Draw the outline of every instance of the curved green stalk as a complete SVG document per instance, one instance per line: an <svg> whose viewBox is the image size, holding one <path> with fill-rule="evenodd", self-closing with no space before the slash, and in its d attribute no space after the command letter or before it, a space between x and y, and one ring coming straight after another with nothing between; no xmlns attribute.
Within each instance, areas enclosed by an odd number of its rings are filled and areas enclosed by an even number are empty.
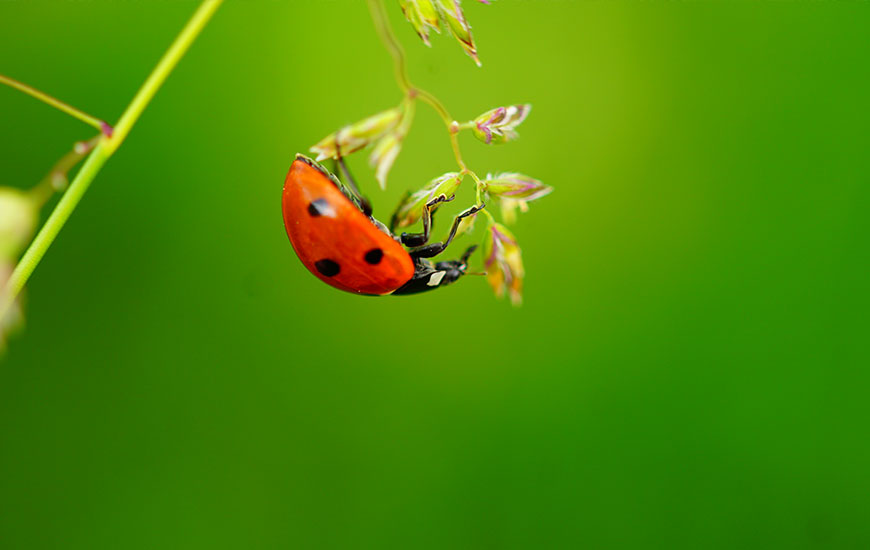
<svg viewBox="0 0 870 550"><path fill-rule="evenodd" d="M460 151L457 136L459 126L450 115L446 108L437 97L427 91L414 86L410 81L407 72L404 50L396 38L388 19L382 0L368 0L369 8L378 34L388 50L394 61L394 70L397 83L402 90L408 97L421 99L435 110L446 125L455 158L462 172L468 172Z"/></svg>
<svg viewBox="0 0 870 550"><path fill-rule="evenodd" d="M64 194L16 266L0 296L0 319L2 319L63 226L102 167L122 143L135 123L163 83L184 55L224 0L204 0L146 80L122 115L111 137L104 135L88 157Z"/></svg>

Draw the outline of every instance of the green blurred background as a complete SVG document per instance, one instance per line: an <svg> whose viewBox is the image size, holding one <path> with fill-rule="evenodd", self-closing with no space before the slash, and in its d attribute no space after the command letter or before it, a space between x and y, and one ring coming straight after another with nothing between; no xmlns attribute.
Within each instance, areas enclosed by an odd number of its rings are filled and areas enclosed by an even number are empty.
<svg viewBox="0 0 870 550"><path fill-rule="evenodd" d="M226 3L98 178L31 279L25 327L0 364L0 548L867 548L870 544L870 442L868 438L868 126L868 4L855 2L590 2L501 0L489 6L465 2L484 66L479 70L448 35L436 36L427 50L403 20L397 2L386 2L396 31L408 52L412 79L441 98L457 118L470 118L496 105L529 101L535 106L516 143L488 148L464 134L460 143L476 171L519 170L556 187L514 226L528 271L522 308L495 299L483 278L470 277L426 296L369 299L335 291L305 272L286 239L279 204L284 176L293 156L339 126L399 102L389 58L375 34L363 1L251 1ZM114 121L197 4L190 1L12 1L0 2L0 71ZM1 184L28 188L77 140L91 136L89 128L5 87L0 90ZM351 164L383 220L405 191L455 167L441 120L423 105L384 193L361 157ZM472 200L468 189L452 207L454 212Z"/></svg>

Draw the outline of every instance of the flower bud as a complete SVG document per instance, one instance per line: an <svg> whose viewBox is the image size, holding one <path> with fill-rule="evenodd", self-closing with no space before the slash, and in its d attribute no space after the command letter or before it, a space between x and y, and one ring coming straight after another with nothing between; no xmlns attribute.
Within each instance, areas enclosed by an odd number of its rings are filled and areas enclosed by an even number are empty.
<svg viewBox="0 0 870 550"><path fill-rule="evenodd" d="M504 107L500 107L486 112L474 119L472 130L475 136L481 141L487 144L501 144L519 137L515 129L527 116L531 108L531 104L521 104Z"/></svg>
<svg viewBox="0 0 870 550"><path fill-rule="evenodd" d="M457 237L462 235L471 233L473 231L477 214L476 212L461 219L456 233Z"/></svg>
<svg viewBox="0 0 870 550"><path fill-rule="evenodd" d="M317 153L316 161L341 156L346 156L373 143L396 127L402 118L404 110L402 107L396 107L379 113L345 127L327 136L310 148L310 152Z"/></svg>
<svg viewBox="0 0 870 550"><path fill-rule="evenodd" d="M401 149L402 144L410 128L414 113L414 102L407 97L399 109L400 117L398 121L376 144L369 158L369 164L375 168L376 178L381 189L385 189L387 176Z"/></svg>
<svg viewBox="0 0 870 550"><path fill-rule="evenodd" d="M400 6L406 18L426 45L431 46L429 39L429 29L431 28L440 33L440 24L436 8L431 0L400 0Z"/></svg>
<svg viewBox="0 0 870 550"><path fill-rule="evenodd" d="M484 183L487 191L490 195L529 202L542 197L552 192L552 187L543 184L541 181L519 173L501 173L493 175L488 175Z"/></svg>
<svg viewBox="0 0 870 550"><path fill-rule="evenodd" d="M410 226L421 218L427 203L436 197L443 196L448 200L452 197L462 181L460 174L456 172L451 172L434 179L421 189L416 192L405 197L397 209L391 221L391 230Z"/></svg>
<svg viewBox="0 0 870 550"><path fill-rule="evenodd" d="M522 284L524 273L521 255L521 251L513 234L502 224L491 222L488 227L483 247L483 252L487 277L497 296L502 297L507 289L513 305L519 305L522 300Z"/></svg>
<svg viewBox="0 0 870 550"><path fill-rule="evenodd" d="M502 199L498 202L500 203L501 216L505 223L509 225L516 223L517 217L517 209L524 213L528 211L528 206L524 201L513 199Z"/></svg>
<svg viewBox="0 0 870 550"><path fill-rule="evenodd" d="M0 257L0 355L4 351L6 343L6 336L20 327L23 321L23 317L20 304L17 300L8 303L5 294L7 281L13 270L12 263L4 260ZM7 307L5 315L1 309Z"/></svg>
<svg viewBox="0 0 870 550"><path fill-rule="evenodd" d="M440 14L453 35L458 40L465 51L475 62L480 67L481 63L477 55L477 49L471 33L471 28L467 21L461 8L459 0L435 0Z"/></svg>
<svg viewBox="0 0 870 550"><path fill-rule="evenodd" d="M31 238L36 227L38 216L38 205L28 194L12 188L0 187L0 262L14 260Z"/></svg>

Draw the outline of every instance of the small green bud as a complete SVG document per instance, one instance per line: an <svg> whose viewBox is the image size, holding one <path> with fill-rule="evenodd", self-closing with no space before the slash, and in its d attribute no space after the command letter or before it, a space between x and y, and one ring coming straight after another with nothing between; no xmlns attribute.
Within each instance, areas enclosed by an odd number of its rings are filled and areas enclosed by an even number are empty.
<svg viewBox="0 0 870 550"><path fill-rule="evenodd" d="M37 224L39 213L39 203L30 195L13 188L0 187L0 307L7 304L5 293L6 283L12 272L15 261L20 253L33 236ZM5 335L20 325L23 319L19 303L14 300L5 314L0 311L0 353L5 348Z"/></svg>
<svg viewBox="0 0 870 550"><path fill-rule="evenodd" d="M519 138L515 128L524 121L531 109L531 104L519 104L505 107L500 107L486 112L476 118L472 122L472 131L479 140L487 144L500 144Z"/></svg>
<svg viewBox="0 0 870 550"><path fill-rule="evenodd" d="M400 204L393 217L391 224L392 230L409 226L419 220L427 203L433 199L440 196L450 199L458 188L462 180L460 174L456 172L450 172L432 180L425 186L416 192L407 196Z"/></svg>
<svg viewBox="0 0 870 550"><path fill-rule="evenodd" d="M475 62L478 66L482 66L477 54L477 49L471 33L471 27L467 21L461 8L459 0L435 0L439 12L446 25L465 51Z"/></svg>
<svg viewBox="0 0 870 550"><path fill-rule="evenodd" d="M476 211L474 214L471 214L461 219L456 233L457 237L462 235L471 233L473 231L477 215Z"/></svg>
<svg viewBox="0 0 870 550"><path fill-rule="evenodd" d="M506 198L522 200L528 202L532 201L547 195L553 190L551 186L544 185L541 181L519 173L500 173L493 175L488 175L484 182L486 190L490 195Z"/></svg>
<svg viewBox="0 0 870 550"><path fill-rule="evenodd" d="M23 315L19 301L15 300L11 304L5 314L0 311L0 355L4 351L6 344L6 336L10 333L15 331L20 327L23 322ZM6 283L13 270L13 264L0 258L0 306L7 303L4 295Z"/></svg>
<svg viewBox="0 0 870 550"><path fill-rule="evenodd" d="M379 113L345 127L327 136L310 148L310 152L317 153L316 161L341 156L346 156L367 146L377 141L383 136L393 130L399 123L402 118L404 111L403 107L397 107Z"/></svg>
<svg viewBox="0 0 870 550"><path fill-rule="evenodd" d="M436 9L431 0L400 0L400 5L405 16L420 37L427 46L431 46L429 39L429 28L433 29L440 34L440 23Z"/></svg>
<svg viewBox="0 0 870 550"><path fill-rule="evenodd" d="M35 230L38 219L39 205L27 194L16 189L5 187L0 187L0 261L11 261L15 259L31 238Z"/></svg>
<svg viewBox="0 0 870 550"><path fill-rule="evenodd" d="M508 290L513 305L520 305L522 301L522 287L524 272L520 248L514 236L504 225L494 222L489 223L483 245L483 255L488 281L499 298Z"/></svg>
<svg viewBox="0 0 870 550"><path fill-rule="evenodd" d="M528 210L527 203L540 198L552 192L552 187L545 185L538 180L519 173L501 173L494 176L488 175L483 182L487 194L500 198L502 216L506 223L511 224L515 222L517 208L524 213Z"/></svg>

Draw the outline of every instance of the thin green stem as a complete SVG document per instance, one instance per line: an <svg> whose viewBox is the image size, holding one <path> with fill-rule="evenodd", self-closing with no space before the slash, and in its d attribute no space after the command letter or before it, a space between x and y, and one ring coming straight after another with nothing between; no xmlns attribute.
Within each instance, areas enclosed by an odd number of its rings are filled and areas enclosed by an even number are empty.
<svg viewBox="0 0 870 550"><path fill-rule="evenodd" d="M52 243L105 163L119 147L147 105L219 7L223 0L204 0L142 86L121 117L111 137L103 136L89 156L52 212L16 266L0 296L0 319L3 318Z"/></svg>
<svg viewBox="0 0 870 550"><path fill-rule="evenodd" d="M5 301L0 307L0 319L4 315L6 310L21 291L32 273L77 205L90 183L108 159L110 155L106 151L103 140L88 157L67 191L62 197L16 266L7 282L5 291L2 297Z"/></svg>
<svg viewBox="0 0 870 550"><path fill-rule="evenodd" d="M100 134L90 140L81 142L76 142L71 150L60 159L45 176L29 193L40 207L57 191L64 189L69 180L67 179L69 171L92 151L101 139Z"/></svg>
<svg viewBox="0 0 870 550"><path fill-rule="evenodd" d="M84 112L35 88L4 75L0 74L0 83L9 86L41 101L97 129L106 135L111 135L111 127L105 121Z"/></svg>
<svg viewBox="0 0 870 550"><path fill-rule="evenodd" d="M470 170L465 170L464 172L471 176L474 181L476 185L476 205L479 206L483 205L483 199L486 188L485 184L479 178L476 173Z"/></svg>
<svg viewBox="0 0 870 550"><path fill-rule="evenodd" d="M199 7L170 47L163 56L124 112L116 125L111 139L107 141L107 151L111 154L118 148L127 136L135 123L163 83L187 51L224 0L203 0Z"/></svg>
<svg viewBox="0 0 870 550"><path fill-rule="evenodd" d="M444 105L432 94L422 89L415 89L419 98L433 107L433 108L447 125L450 126L454 121Z"/></svg>
<svg viewBox="0 0 870 550"><path fill-rule="evenodd" d="M447 127L449 136L456 161L462 171L468 170L462 157L457 135L459 130L459 126L451 116L444 105L433 94L421 89L416 89L419 98L431 106L439 115Z"/></svg>
<svg viewBox="0 0 870 550"><path fill-rule="evenodd" d="M378 33L393 58L396 80L403 92L408 93L413 89L407 74L404 51L394 34L381 0L368 0L369 8Z"/></svg>
<svg viewBox="0 0 870 550"><path fill-rule="evenodd" d="M402 90L408 97L421 99L436 111L447 127L454 155L458 165L462 171L467 171L466 165L463 160L456 135L458 131L457 125L443 104L432 94L415 86L411 82L407 73L404 51L401 45L396 38L388 19L382 0L368 0L369 7L377 32L394 60L394 70L397 83Z"/></svg>

